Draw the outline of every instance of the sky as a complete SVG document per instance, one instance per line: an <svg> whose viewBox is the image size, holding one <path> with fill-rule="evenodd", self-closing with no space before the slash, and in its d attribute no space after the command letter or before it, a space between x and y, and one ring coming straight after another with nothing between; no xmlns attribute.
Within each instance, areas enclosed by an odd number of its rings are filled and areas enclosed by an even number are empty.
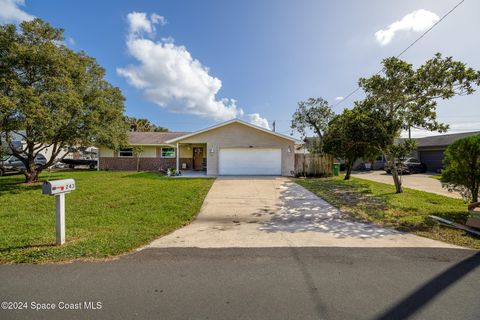
<svg viewBox="0 0 480 320"><path fill-rule="evenodd" d="M236 117L270 129L275 120L277 133L291 134L290 121L299 101L321 96L332 104L336 113L353 106L353 102L363 97L361 89L347 100L341 100L355 89L359 78L369 76L381 69L381 59L397 55L457 4L460 0L346 1L287 0L189 1L122 1L0 0L0 23L16 23L38 17L57 27L65 29L65 44L75 51L84 51L105 68L107 80L121 89L125 99L126 115L143 118L174 131L194 131ZM417 67L438 52L463 62L480 71L480 43L478 35L480 28L480 1L465 0L458 8L401 57ZM438 120L450 124L449 133L480 130L480 91L469 96L455 97L447 101L439 101ZM433 134L422 130L412 130L412 136L417 137Z"/></svg>

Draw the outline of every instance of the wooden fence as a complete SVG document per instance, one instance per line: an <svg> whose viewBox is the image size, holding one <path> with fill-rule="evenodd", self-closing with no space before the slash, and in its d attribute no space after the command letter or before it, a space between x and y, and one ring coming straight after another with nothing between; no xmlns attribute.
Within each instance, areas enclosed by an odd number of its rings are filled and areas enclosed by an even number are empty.
<svg viewBox="0 0 480 320"><path fill-rule="evenodd" d="M295 175L298 176L319 177L323 177L332 176L333 172L333 156L326 154L322 155L314 154L295 154Z"/></svg>

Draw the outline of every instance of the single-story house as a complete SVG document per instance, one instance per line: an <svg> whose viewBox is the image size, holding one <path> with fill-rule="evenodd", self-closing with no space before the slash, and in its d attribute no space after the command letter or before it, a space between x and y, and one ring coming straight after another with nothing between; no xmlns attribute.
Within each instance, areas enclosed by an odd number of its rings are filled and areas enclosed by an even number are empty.
<svg viewBox="0 0 480 320"><path fill-rule="evenodd" d="M480 134L480 131L473 131L475 132L470 132L451 134L439 135L420 138L413 138L416 142L416 149L411 153L411 157L415 158L425 164L428 172L440 172L443 167L444 152L448 146L458 140L466 137ZM372 169L383 169L383 165L386 157L379 155L373 164ZM359 158L354 165L354 170L361 170L365 169L365 164L369 162ZM405 138L401 138L396 141L399 142Z"/></svg>
<svg viewBox="0 0 480 320"><path fill-rule="evenodd" d="M243 121L238 119L234 119L192 133L178 132L128 132L129 147L117 151L101 146L99 150L99 168L113 170L136 170L138 163L139 170L154 171L161 170L165 171L170 168L178 168L182 170L191 170L204 171L208 176L229 175L278 175L289 176L294 175L295 145L302 142L295 139ZM141 151L138 155L134 155L135 147L141 147Z"/></svg>
<svg viewBox="0 0 480 320"><path fill-rule="evenodd" d="M439 172L443 168L443 164L444 152L448 146L458 140L466 137L480 134L480 131L473 132L469 132L452 134L440 135L433 136L415 139L417 144L417 149L414 151L413 156L427 165L427 171L434 172Z"/></svg>

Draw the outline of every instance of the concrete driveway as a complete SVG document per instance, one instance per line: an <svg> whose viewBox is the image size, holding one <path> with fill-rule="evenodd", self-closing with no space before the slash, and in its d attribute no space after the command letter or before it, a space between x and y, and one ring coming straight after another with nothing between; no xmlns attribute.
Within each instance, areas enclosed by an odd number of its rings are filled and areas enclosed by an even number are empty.
<svg viewBox="0 0 480 320"><path fill-rule="evenodd" d="M320 247L324 246L337 247L456 247L445 243L399 232L394 230L352 220L335 208L309 191L284 177L219 177L214 183L204 202L203 206L196 220L185 227L152 242L147 248L166 247L230 248L237 247Z"/></svg>
<svg viewBox="0 0 480 320"><path fill-rule="evenodd" d="M445 196L455 198L461 198L460 194L456 192L450 192L442 187L441 182L437 179L431 178L436 174L426 173L423 174L419 173L418 174L404 175L401 177L403 186L409 188L427 192L434 193ZM357 172L353 173L352 176L364 179L390 184L394 185L392 175L388 174L384 171L376 170L375 171Z"/></svg>

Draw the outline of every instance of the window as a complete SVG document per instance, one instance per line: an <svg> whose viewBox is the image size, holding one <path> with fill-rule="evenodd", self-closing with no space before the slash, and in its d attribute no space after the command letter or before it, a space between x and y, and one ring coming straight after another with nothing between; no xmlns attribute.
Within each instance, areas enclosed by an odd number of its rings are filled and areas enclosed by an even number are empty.
<svg viewBox="0 0 480 320"><path fill-rule="evenodd" d="M125 149L120 149L119 153L119 157L133 157L133 148L123 148Z"/></svg>
<svg viewBox="0 0 480 320"><path fill-rule="evenodd" d="M167 147L165 148L161 148L161 157L164 158L174 158L175 156L175 148L171 147Z"/></svg>

